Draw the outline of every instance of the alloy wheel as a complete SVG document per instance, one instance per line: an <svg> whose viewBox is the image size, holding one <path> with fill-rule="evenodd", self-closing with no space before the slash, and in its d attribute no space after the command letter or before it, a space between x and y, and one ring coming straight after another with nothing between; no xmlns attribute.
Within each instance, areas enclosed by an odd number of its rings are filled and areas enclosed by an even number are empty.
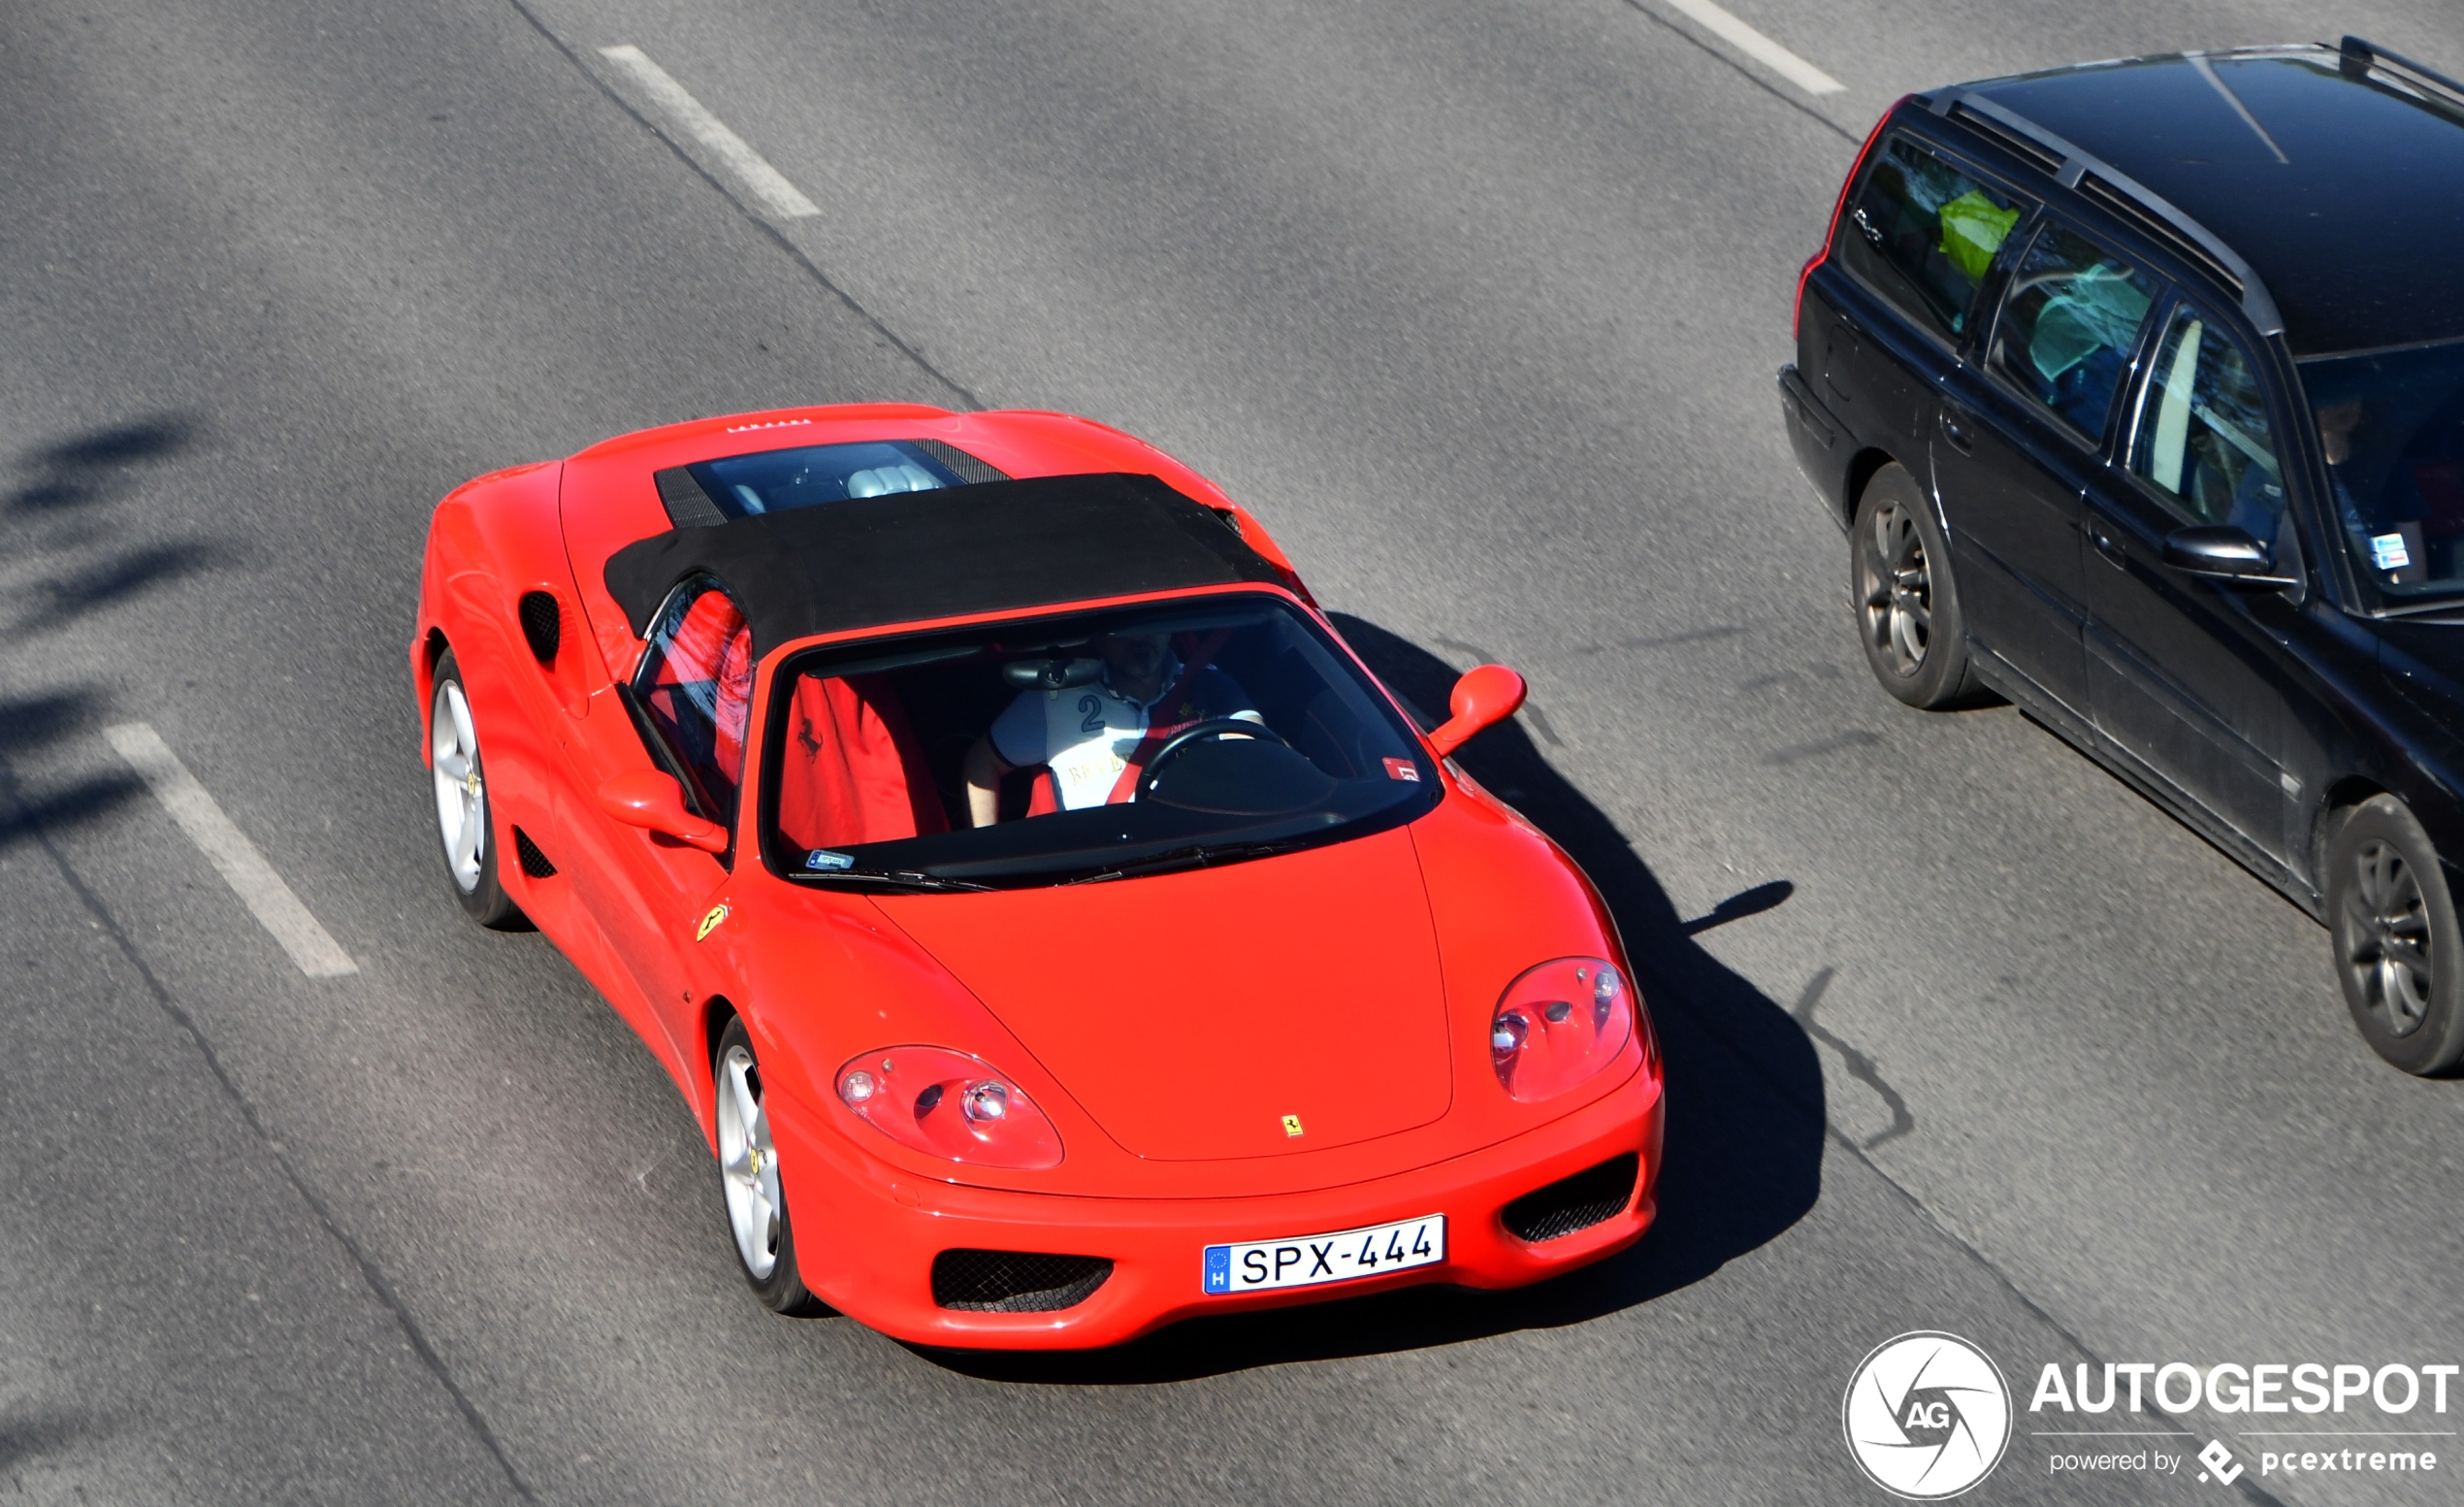
<svg viewBox="0 0 2464 1507"><path fill-rule="evenodd" d="M487 834L486 793L479 764L476 738L466 695L458 681L447 679L438 687L431 716L431 760L439 833L453 880L466 896L480 884Z"/></svg>
<svg viewBox="0 0 2464 1507"><path fill-rule="evenodd" d="M718 1080L717 1124L724 1188L732 1233L746 1270L757 1281L766 1281L779 1261L782 1198L771 1137L762 1100L759 1069L749 1050L739 1044L729 1046L721 1060Z"/></svg>
<svg viewBox="0 0 2464 1507"><path fill-rule="evenodd" d="M1903 677L1914 677L1924 666L1932 632L1929 565L1914 515L1899 503L1888 502L1874 509L1865 535L1860 541L1861 610L1868 642Z"/></svg>
<svg viewBox="0 0 2464 1507"><path fill-rule="evenodd" d="M2371 839L2354 852L2354 887L2346 900L2348 939L2346 963L2369 1013L2389 1037L2404 1037L2418 1030L2426 1019L2432 999L2431 938L2427 909L2418 880L2399 849L2384 840Z"/></svg>

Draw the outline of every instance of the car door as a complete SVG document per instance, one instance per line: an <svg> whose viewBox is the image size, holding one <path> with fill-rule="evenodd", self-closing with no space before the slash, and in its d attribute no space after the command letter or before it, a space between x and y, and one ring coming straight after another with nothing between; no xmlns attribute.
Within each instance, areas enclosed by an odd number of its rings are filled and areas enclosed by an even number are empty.
<svg viewBox="0 0 2464 1507"><path fill-rule="evenodd" d="M2292 410L2273 402L2246 337L2198 302L2175 300L2145 361L2126 447L2087 500L2087 655L2093 722L2108 737L2264 852L2289 858L2284 712L2288 674L2283 646L2298 629L2300 589L2239 585L2194 575L2163 563L2164 539L2176 529L2193 526L2242 527L2272 552L2277 573L2301 579L2303 567L2288 505L2280 417Z"/></svg>
<svg viewBox="0 0 2464 1507"><path fill-rule="evenodd" d="M1980 358L1962 362L1946 377L1931 448L1935 478L1970 638L2084 721L2089 712L2081 532L2082 498L2097 473L2116 400L2154 302L2152 280L2078 231L2048 214L2013 263Z"/></svg>
<svg viewBox="0 0 2464 1507"><path fill-rule="evenodd" d="M1844 299L1830 315L1820 337L1822 395L1862 444L1885 449L1921 476L1938 384L1955 364L1955 349L1968 335L1984 278L2003 242L2030 206L1978 171L1902 130L1885 139L1849 204L1836 255L1864 298Z"/></svg>
<svg viewBox="0 0 2464 1507"><path fill-rule="evenodd" d="M677 1064L692 1068L701 1049L698 1003L725 985L721 949L705 947L713 911L729 877L733 852L714 856L674 839L617 822L598 805L596 790L608 776L651 766L676 776L693 812L735 832L753 679L752 638L740 608L718 582L703 576L678 586L653 620L640 663L631 678L594 699L579 750L586 774L561 826L591 845L591 861L575 868L575 887L650 1005Z"/></svg>

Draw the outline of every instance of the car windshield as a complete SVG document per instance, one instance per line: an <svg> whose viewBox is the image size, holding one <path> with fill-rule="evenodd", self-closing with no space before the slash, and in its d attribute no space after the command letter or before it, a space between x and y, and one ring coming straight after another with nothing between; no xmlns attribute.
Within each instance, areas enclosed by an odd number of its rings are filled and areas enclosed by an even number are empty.
<svg viewBox="0 0 2464 1507"><path fill-rule="evenodd" d="M817 883L932 888L1035 885L1115 878L1254 857L1363 835L1422 814L1438 797L1437 771L1391 704L1313 620L1281 600L1238 593L1137 609L1049 617L968 631L832 646L793 656L774 678L765 737L762 846L774 872Z"/></svg>
<svg viewBox="0 0 2464 1507"><path fill-rule="evenodd" d="M2309 360L2300 364L2303 381L2318 429L2336 516L2360 572L2394 605L2451 598L2464 591L2464 342L2448 342L2403 349Z"/></svg>

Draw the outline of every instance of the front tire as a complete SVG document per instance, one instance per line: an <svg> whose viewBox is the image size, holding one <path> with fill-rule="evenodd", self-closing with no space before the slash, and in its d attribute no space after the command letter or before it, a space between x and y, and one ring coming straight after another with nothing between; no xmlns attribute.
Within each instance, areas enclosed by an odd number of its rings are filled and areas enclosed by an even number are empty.
<svg viewBox="0 0 2464 1507"><path fill-rule="evenodd" d="M2328 903L2338 975L2351 1013L2365 1039L2387 1063L2416 1075L2443 1074L2464 1058L2464 948L2446 874L2430 839L2408 808L2392 796L2380 795L2352 808L2337 828L2327 855Z"/></svg>
<svg viewBox="0 0 2464 1507"><path fill-rule="evenodd" d="M1878 682L1897 700L1922 709L1943 709L1975 699L1978 689L1968 656L1963 621L1952 577L1947 545L1921 487L1904 468L1895 463L1883 467L1868 483L1860 501L1850 534L1853 605L1862 644Z"/></svg>
<svg viewBox="0 0 2464 1507"><path fill-rule="evenodd" d="M801 1280L794 1234L767 1119L760 1068L749 1032L740 1019L730 1018L714 1052L714 1101L722 1189L732 1242L750 1288L765 1306L784 1315L815 1315L828 1312Z"/></svg>
<svg viewBox="0 0 2464 1507"><path fill-rule="evenodd" d="M471 919L493 930L520 930L526 921L501 885L484 768L468 696L455 655L449 649L437 664L429 717L430 764L438 828L447 873L461 906Z"/></svg>

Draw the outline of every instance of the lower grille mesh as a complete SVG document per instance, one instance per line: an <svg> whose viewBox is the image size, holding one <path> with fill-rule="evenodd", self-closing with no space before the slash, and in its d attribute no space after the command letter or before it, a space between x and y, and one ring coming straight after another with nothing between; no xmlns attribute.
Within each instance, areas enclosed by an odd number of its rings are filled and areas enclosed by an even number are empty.
<svg viewBox="0 0 2464 1507"><path fill-rule="evenodd" d="M1627 1153L1517 1198L1502 1211L1501 1218L1508 1229L1526 1242L1539 1243L1558 1238L1597 1225L1622 1212L1634 1195L1639 1165L1637 1154Z"/></svg>
<svg viewBox="0 0 2464 1507"><path fill-rule="evenodd" d="M513 831L519 865L525 875L533 879L543 879L557 874L557 868L527 834L517 826Z"/></svg>
<svg viewBox="0 0 2464 1507"><path fill-rule="evenodd" d="M1111 1275L1114 1263L1106 1258L960 1249L942 1251L932 1261L931 1284L934 1302L945 1309L989 1312L1047 1312L1069 1308L1090 1296Z"/></svg>

